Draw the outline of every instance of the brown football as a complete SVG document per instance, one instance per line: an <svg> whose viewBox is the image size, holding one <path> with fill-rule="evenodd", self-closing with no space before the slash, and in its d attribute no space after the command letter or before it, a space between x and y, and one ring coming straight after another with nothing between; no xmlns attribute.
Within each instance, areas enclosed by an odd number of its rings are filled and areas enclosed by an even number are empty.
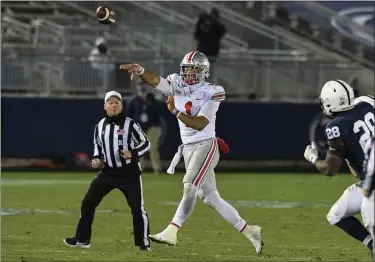
<svg viewBox="0 0 375 262"><path fill-rule="evenodd" d="M99 6L96 11L96 17L99 22L103 24L110 24L115 23L115 14L113 10L111 8L103 6Z"/></svg>

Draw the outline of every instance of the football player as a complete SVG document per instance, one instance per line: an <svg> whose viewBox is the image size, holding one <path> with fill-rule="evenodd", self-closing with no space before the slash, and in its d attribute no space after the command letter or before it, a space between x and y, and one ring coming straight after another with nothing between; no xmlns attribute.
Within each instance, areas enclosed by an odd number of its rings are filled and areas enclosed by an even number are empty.
<svg viewBox="0 0 375 262"><path fill-rule="evenodd" d="M366 159L364 165L365 181L364 179L363 188L364 198L362 204L362 209L361 211L363 219L364 224L371 234L374 240L374 231L375 227L374 222L374 191L375 183L374 179L375 151L375 138L373 137L366 147ZM375 248L374 243L373 244L373 253Z"/></svg>
<svg viewBox="0 0 375 262"><path fill-rule="evenodd" d="M223 199L221 197L217 189L214 169L219 161L220 140L216 139L215 129L216 115L220 104L225 98L225 92L223 87L205 81L209 75L210 65L208 59L202 52L193 51L185 55L180 65L180 74L170 74L167 78L160 77L136 64L123 64L119 68L140 76L142 80L168 96L167 102L169 111L177 117L179 125L182 144L179 148L167 172L172 174L179 160L183 155L186 171L183 180L184 189L182 199L172 220L162 232L154 235L150 235L150 239L156 242L174 246L177 242L177 234L184 223L192 213L198 196L206 204L215 210L229 223L246 237L254 245L257 255L262 252L261 227L257 225L250 226L239 214L236 209Z"/></svg>
<svg viewBox="0 0 375 262"><path fill-rule="evenodd" d="M362 167L365 157L366 143L374 134L374 107L370 104L366 102L362 102L354 103L354 92L350 85L341 80L334 80L326 83L321 90L320 99L323 112L332 119L326 126L325 133L328 143L328 149L325 160L319 159L314 142L305 149L304 158L314 164L319 171L325 175L332 176L338 173L341 165L345 159L353 172L361 182L364 178ZM371 236L364 226L353 216L361 212L361 208L363 196L360 182L352 185L348 187L332 207L327 215L327 219L330 224L339 227L354 238L360 241L372 251L373 240Z"/></svg>

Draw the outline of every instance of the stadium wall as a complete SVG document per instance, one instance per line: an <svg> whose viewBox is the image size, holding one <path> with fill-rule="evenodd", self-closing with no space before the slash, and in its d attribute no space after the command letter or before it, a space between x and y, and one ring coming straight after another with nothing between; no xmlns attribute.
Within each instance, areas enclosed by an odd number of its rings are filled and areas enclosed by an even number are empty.
<svg viewBox="0 0 375 262"><path fill-rule="evenodd" d="M18 166L23 166L19 159L51 159L62 166L77 166L77 161L73 160L73 156L77 153L85 153L91 156L93 148L92 142L94 125L104 116L103 99L19 98L2 97L2 168L11 167L11 160L18 159ZM217 119L217 135L224 139L230 147L230 152L222 157L221 168L239 169L248 167L259 168L271 167L278 168L282 167L307 169L312 167L303 158L303 153L306 145L310 142L309 138L312 121L320 112L319 104L305 104L250 102L232 102L228 101L221 104ZM174 116L170 114L164 104L160 102L160 110L163 121L163 133L161 139L160 152L162 159L167 161L171 159L181 142L177 122Z"/></svg>

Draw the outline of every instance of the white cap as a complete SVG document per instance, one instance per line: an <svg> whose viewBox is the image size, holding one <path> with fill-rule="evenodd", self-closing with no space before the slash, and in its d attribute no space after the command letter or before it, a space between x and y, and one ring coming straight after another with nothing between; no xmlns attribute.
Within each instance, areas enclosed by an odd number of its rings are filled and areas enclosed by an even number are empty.
<svg viewBox="0 0 375 262"><path fill-rule="evenodd" d="M110 91L106 93L104 101L106 104L106 102L109 98L113 96L117 98L121 101L122 101L122 97L120 93L115 91Z"/></svg>

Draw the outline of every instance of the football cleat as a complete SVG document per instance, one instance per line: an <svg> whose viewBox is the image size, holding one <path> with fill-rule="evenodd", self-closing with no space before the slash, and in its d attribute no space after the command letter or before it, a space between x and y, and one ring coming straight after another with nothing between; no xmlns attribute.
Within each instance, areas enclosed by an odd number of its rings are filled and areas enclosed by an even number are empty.
<svg viewBox="0 0 375 262"><path fill-rule="evenodd" d="M245 230L242 232L245 236L248 240L249 239L255 248L257 254L260 255L262 252L264 243L262 242L261 235L261 227L257 225L252 225L254 226L246 226Z"/></svg>
<svg viewBox="0 0 375 262"><path fill-rule="evenodd" d="M155 235L149 235L149 238L154 242L162 244L166 244L170 246L175 246L177 242L177 236L174 234L169 234L164 231Z"/></svg>

